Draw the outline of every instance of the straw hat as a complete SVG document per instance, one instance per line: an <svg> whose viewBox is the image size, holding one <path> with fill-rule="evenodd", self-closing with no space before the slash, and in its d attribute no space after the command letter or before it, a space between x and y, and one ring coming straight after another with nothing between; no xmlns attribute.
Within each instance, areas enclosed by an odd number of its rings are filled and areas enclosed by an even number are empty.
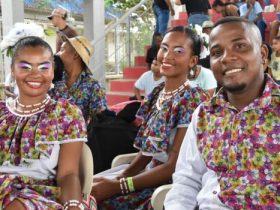
<svg viewBox="0 0 280 210"><path fill-rule="evenodd" d="M67 11L63 10L65 9L59 8L57 8L53 10L51 14L52 15L47 16L47 17L50 21L53 17L54 16L58 16L62 18L65 18L67 15Z"/></svg>
<svg viewBox="0 0 280 210"><path fill-rule="evenodd" d="M64 40L66 39L76 51L78 53L82 60L88 68L89 69L90 69L89 66L90 59L93 54L93 47L92 47L90 42L83 36L78 36L70 38L67 38L65 35Z"/></svg>

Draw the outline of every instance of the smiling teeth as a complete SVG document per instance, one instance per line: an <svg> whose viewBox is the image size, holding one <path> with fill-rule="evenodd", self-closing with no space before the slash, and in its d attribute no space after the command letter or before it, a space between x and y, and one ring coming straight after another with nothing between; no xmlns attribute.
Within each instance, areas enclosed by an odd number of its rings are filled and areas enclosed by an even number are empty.
<svg viewBox="0 0 280 210"><path fill-rule="evenodd" d="M227 72L226 70L225 75L233 73L239 72L243 69L233 69L228 71Z"/></svg>
<svg viewBox="0 0 280 210"><path fill-rule="evenodd" d="M164 66L169 66L167 67L173 66L171 64L163 63Z"/></svg>
<svg viewBox="0 0 280 210"><path fill-rule="evenodd" d="M33 86L40 86L42 84L38 82L29 82L27 83Z"/></svg>

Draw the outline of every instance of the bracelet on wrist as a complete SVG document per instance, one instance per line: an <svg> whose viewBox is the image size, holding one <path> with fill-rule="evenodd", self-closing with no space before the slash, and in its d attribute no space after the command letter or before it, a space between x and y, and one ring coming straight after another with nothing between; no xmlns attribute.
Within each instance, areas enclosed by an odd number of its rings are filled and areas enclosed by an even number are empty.
<svg viewBox="0 0 280 210"><path fill-rule="evenodd" d="M127 179L128 188L130 192L134 192L135 190L133 181L132 177L127 177L126 181Z"/></svg>
<svg viewBox="0 0 280 210"><path fill-rule="evenodd" d="M63 209L66 210L67 210L71 207L78 207L80 210L84 210L84 206L83 205L80 201L76 200L70 200L66 201L63 205Z"/></svg>

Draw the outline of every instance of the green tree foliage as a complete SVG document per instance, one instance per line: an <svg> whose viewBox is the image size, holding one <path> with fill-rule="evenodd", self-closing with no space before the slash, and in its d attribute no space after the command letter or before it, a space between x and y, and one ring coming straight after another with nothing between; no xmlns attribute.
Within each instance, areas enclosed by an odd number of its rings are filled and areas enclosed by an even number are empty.
<svg viewBox="0 0 280 210"><path fill-rule="evenodd" d="M134 6L140 2L140 0L105 0L105 5L108 6L116 6L117 8L124 9L128 9Z"/></svg>

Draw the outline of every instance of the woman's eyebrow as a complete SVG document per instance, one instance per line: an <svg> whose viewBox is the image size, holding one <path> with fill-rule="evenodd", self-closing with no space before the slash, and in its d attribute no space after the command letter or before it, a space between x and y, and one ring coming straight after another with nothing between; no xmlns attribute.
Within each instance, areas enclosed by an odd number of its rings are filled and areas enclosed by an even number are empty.
<svg viewBox="0 0 280 210"><path fill-rule="evenodd" d="M19 61L19 63L25 63L31 65L35 63L31 63L27 61L23 60ZM45 64L49 64L52 62L48 61L44 61L44 62L37 64L40 65Z"/></svg>

